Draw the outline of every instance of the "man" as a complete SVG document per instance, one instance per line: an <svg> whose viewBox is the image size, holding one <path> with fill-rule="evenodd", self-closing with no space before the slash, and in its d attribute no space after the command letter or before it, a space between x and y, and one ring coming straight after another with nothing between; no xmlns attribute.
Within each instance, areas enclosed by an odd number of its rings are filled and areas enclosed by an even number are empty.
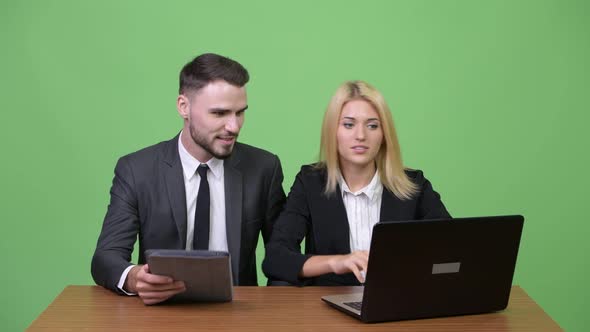
<svg viewBox="0 0 590 332"><path fill-rule="evenodd" d="M184 66L180 74L180 85L176 108L184 123L181 133L172 139L122 157L117 164L110 194L111 199L92 261L91 272L96 283L121 294L138 294L146 305L157 303L185 290L184 283L167 277L151 274L144 254L146 249L202 249L227 251L231 254L234 285L257 285L255 252L260 231L266 244L269 239L273 224L286 199L282 186L283 175L279 159L271 153L236 141L244 120L247 103L245 84L250 80L247 70L237 62L217 54L202 54ZM139 266L130 263L133 246L139 235Z"/></svg>

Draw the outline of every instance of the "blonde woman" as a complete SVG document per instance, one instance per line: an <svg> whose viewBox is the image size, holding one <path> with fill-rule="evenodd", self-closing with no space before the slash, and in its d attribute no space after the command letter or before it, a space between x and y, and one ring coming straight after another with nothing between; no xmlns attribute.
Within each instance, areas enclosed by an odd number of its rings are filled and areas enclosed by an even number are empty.
<svg viewBox="0 0 590 332"><path fill-rule="evenodd" d="M319 163L302 167L296 178L289 194L285 208L274 226L270 242L267 246L263 269L270 281L279 280L298 285L357 285L363 282L367 264L372 228L378 221L431 219L451 217L439 197L421 171L406 169L402 163L400 149L391 113L381 93L364 81L349 81L340 86L333 97L325 113L322 127ZM300 244L305 237L305 254L301 254Z"/></svg>

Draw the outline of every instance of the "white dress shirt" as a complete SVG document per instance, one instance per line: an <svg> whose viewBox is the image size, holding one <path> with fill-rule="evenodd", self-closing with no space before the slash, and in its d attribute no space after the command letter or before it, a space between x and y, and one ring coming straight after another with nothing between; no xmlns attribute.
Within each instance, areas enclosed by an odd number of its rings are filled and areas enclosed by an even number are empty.
<svg viewBox="0 0 590 332"><path fill-rule="evenodd" d="M224 161L216 158L212 158L206 163L208 166L207 179L209 184L210 196L210 219L209 250L222 251L228 251L225 211L224 170ZM192 156L183 145L180 138L182 134L178 138L178 149L183 171L184 184L186 197L187 219L186 250L192 250L193 245L194 223L197 197L200 184L200 177L196 171L201 162ZM120 290L129 295L136 295L128 292L123 289L125 281L130 270L134 265L131 265L124 270L117 286Z"/></svg>
<svg viewBox="0 0 590 332"><path fill-rule="evenodd" d="M373 226L379 221L383 190L383 186L380 180L378 172L376 172L370 183L365 187L355 192L351 192L343 177L340 180L340 184L343 200L347 215L350 232L350 244L351 252L362 250L369 250L370 246Z"/></svg>
<svg viewBox="0 0 590 332"><path fill-rule="evenodd" d="M212 158L206 163L210 169L207 173L207 179L209 184L210 196L210 219L209 250L224 251L228 251L225 211L224 170L224 161L216 158ZM179 153L183 169L186 196L187 216L187 227L186 250L192 250L193 242L194 225L197 196L200 185L200 177L196 171L201 162L189 154L179 139Z"/></svg>

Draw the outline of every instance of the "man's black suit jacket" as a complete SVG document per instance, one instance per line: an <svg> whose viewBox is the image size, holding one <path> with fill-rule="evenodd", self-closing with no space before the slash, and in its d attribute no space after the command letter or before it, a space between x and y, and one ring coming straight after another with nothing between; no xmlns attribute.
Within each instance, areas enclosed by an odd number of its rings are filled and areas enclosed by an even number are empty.
<svg viewBox="0 0 590 332"><path fill-rule="evenodd" d="M262 269L269 279L283 281L297 285L360 285L352 273L342 275L328 274L314 278L300 279L298 275L307 259L314 255L334 255L350 253L349 223L339 186L334 193L329 195L323 194L327 179L325 170L308 165L302 167L295 180L290 192L284 209L274 227L271 239L266 248L266 255ZM438 193L434 191L431 184L419 170L407 170L406 174L419 188L418 194L409 200L401 200L384 187L380 212L380 221L411 220L442 218L449 218L450 216L442 202ZM305 236L305 255L301 253L300 244Z"/></svg>
<svg viewBox="0 0 590 332"><path fill-rule="evenodd" d="M123 157L118 161L110 193L111 198L91 265L92 275L96 283L120 293L116 286L124 270L130 265L132 251L136 240L139 236L139 264L145 263L145 251L149 249L186 249L187 213L183 172L178 150L178 135L171 140L163 142ZM257 285L256 259L255 252L260 232L265 242L269 240L273 225L283 206L286 197L282 188L283 175L281 165L277 156L263 150L236 142L232 155L224 161L226 223L228 247L231 256L234 285Z"/></svg>

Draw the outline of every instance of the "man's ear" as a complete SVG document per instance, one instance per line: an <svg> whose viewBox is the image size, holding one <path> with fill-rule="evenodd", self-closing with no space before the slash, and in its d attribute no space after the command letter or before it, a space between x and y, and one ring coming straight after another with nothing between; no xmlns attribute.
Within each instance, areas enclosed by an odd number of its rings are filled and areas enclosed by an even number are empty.
<svg viewBox="0 0 590 332"><path fill-rule="evenodd" d="M176 104L178 112L182 119L188 120L189 116L190 109L190 105L189 98L183 94L179 94L177 98L177 104Z"/></svg>

